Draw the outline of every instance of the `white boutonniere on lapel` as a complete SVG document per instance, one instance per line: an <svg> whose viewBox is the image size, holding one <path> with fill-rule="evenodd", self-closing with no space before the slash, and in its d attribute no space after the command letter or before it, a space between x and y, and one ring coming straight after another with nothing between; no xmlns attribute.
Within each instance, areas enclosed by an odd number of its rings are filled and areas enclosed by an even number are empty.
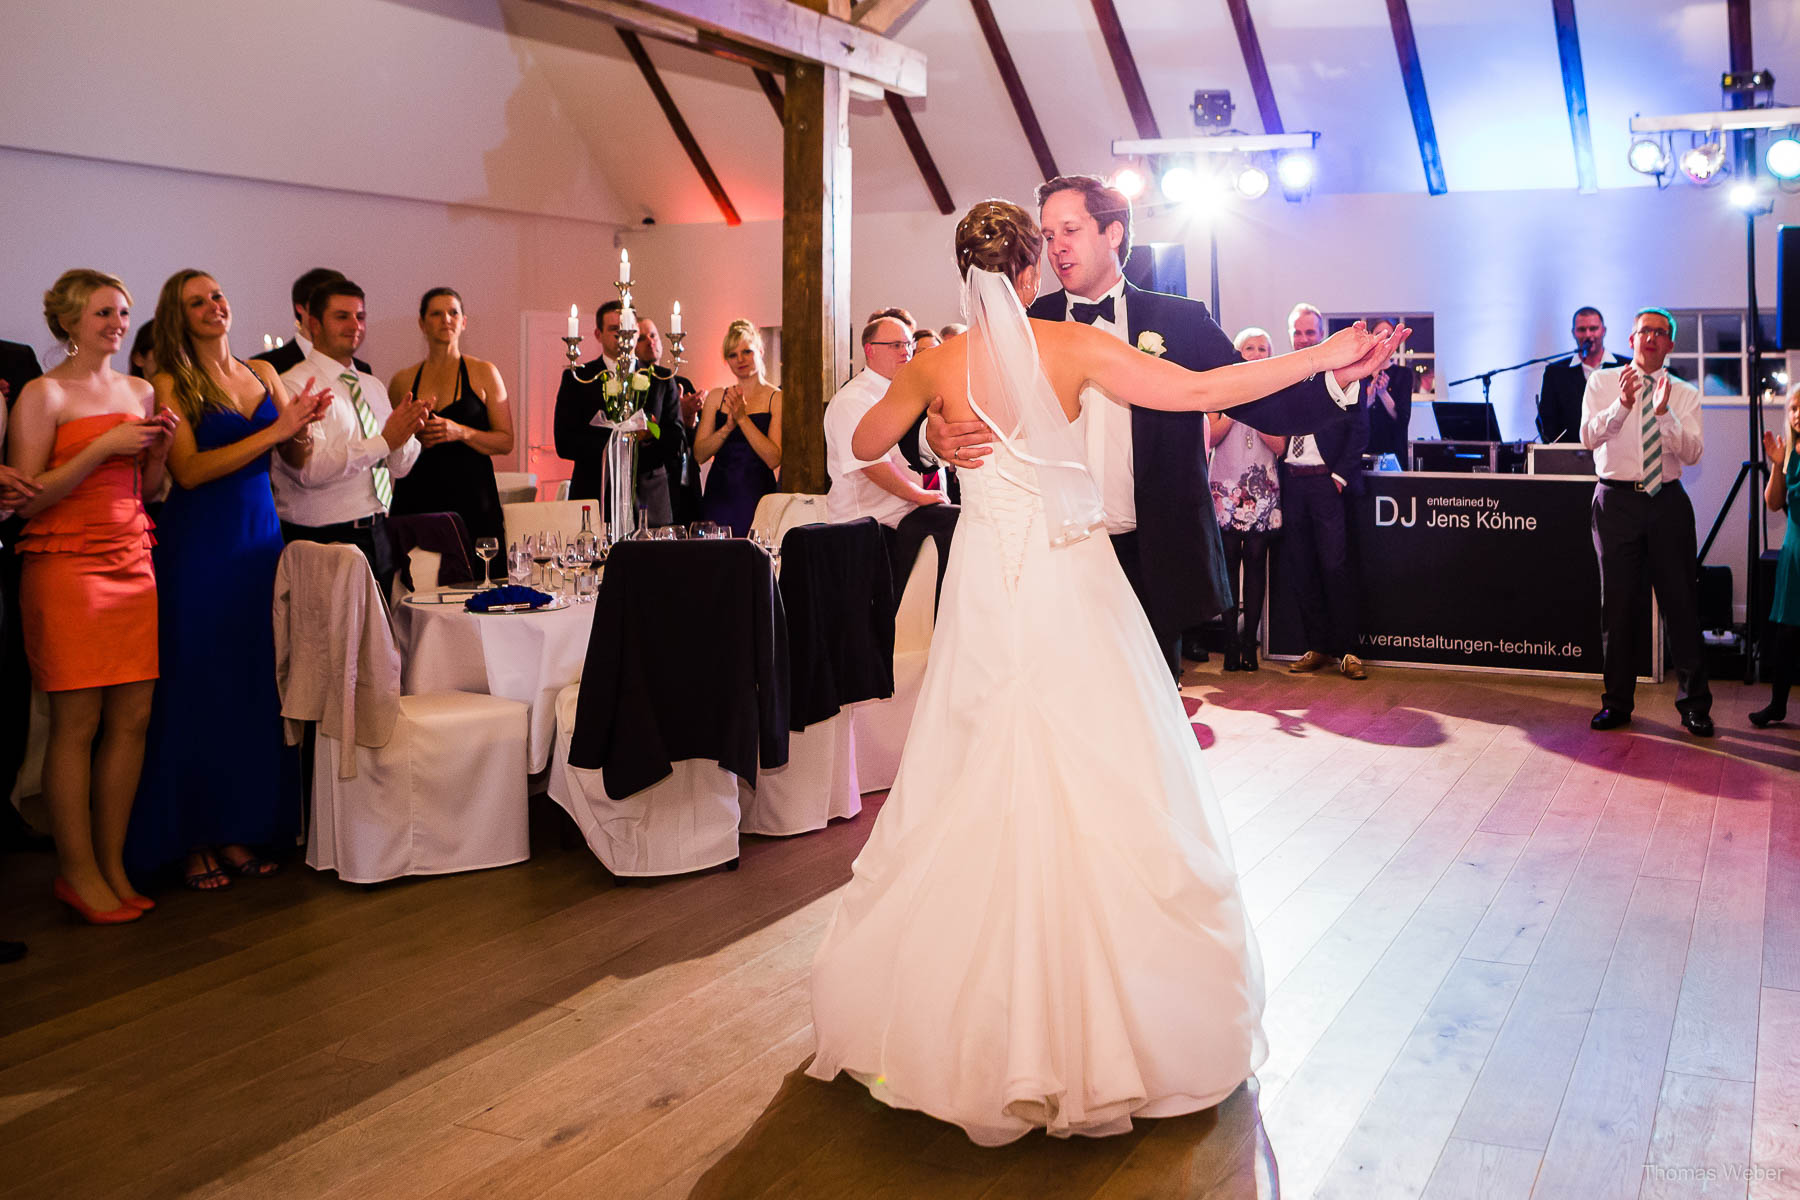
<svg viewBox="0 0 1800 1200"><path fill-rule="evenodd" d="M1138 336L1135 347L1141 351L1156 357L1162 357L1166 352L1166 345L1161 334L1154 331L1145 331Z"/></svg>

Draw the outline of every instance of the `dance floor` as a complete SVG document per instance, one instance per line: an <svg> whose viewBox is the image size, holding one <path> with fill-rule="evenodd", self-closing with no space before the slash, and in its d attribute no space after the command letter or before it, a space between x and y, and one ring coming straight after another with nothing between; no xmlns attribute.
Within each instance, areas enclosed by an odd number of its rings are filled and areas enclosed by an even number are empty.
<svg viewBox="0 0 1800 1200"><path fill-rule="evenodd" d="M480 874L350 888L298 868L215 895L164 892L160 909L135 929L76 929L50 910L50 856L18 853L0 861L0 935L29 939L31 956L0 975L0 1197L770 1197L1550 1197L1800 1197L1800 732L1747 726L1765 691L1720 685L1717 740L1698 743L1679 730L1668 684L1641 695L1636 726L1608 735L1588 731L1596 686L1377 669L1370 681L1218 673L1215 665L1189 675L1195 727L1219 787L1266 960L1270 1057L1255 1082L1209 1113L1141 1124L1127 1137L980 1149L930 1118L884 1110L853 1085L810 1082L807 965L875 812L796 840L747 839L741 869L645 885L615 882L542 811L529 864Z"/></svg>

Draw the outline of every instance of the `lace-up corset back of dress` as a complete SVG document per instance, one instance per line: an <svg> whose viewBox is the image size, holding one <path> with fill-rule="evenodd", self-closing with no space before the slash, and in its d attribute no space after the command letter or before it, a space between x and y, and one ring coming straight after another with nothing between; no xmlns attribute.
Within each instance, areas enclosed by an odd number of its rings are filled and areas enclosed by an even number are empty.
<svg viewBox="0 0 1800 1200"><path fill-rule="evenodd" d="M1002 558L1004 574L1009 588L1016 588L1028 549L1035 541L1048 547L1043 505L1038 486L1037 467L1015 455L1003 440L995 439L991 454L979 469L959 473L963 507L960 520L976 522L993 529ZM1080 432L1086 419L1086 410L1073 423ZM1029 453L1030 446L1021 441L1017 443Z"/></svg>

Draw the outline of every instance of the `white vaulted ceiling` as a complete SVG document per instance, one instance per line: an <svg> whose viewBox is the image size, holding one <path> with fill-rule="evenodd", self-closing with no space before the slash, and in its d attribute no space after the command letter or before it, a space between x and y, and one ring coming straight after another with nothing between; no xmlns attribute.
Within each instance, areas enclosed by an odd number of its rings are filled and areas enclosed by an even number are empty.
<svg viewBox="0 0 1800 1200"><path fill-rule="evenodd" d="M588 14L540 0L72 0L56 5L8 4L0 15L0 44L33 47L0 71L0 145L619 224L716 222L722 219L612 27ZM1450 190L1574 189L1575 173L1549 0L1411 0L1410 6ZM1320 131L1320 191L1376 193L1424 191L1424 179L1383 0L1250 0L1284 125ZM1624 164L1630 114L1715 108L1727 57L1725 4L1654 0L1576 0L1600 186L1645 186ZM928 56L928 96L912 103L923 135L958 207L988 194L1023 195L1040 175L966 0L924 0L890 34ZM992 0L1060 169L1106 171L1111 140L1136 134L1088 0ZM650 39L648 51L743 219L777 219L781 209L781 128L749 67ZM1191 134L1190 101L1196 88L1230 88L1241 131L1262 130L1225 0L1117 0L1162 135ZM854 209L917 212L932 204L884 104L853 101ZM1778 97L1800 101L1800 0L1755 0L1755 62L1776 72Z"/></svg>

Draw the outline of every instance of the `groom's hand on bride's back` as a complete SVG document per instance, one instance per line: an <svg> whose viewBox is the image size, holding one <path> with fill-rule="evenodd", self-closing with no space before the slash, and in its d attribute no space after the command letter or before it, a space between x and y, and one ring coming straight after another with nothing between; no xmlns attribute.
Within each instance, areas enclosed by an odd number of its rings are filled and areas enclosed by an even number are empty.
<svg viewBox="0 0 1800 1200"><path fill-rule="evenodd" d="M974 469L979 467L981 458L991 453L993 434L984 422L977 420L955 422L944 419L942 397L936 397L928 406L924 431L925 441L940 463L958 469Z"/></svg>

